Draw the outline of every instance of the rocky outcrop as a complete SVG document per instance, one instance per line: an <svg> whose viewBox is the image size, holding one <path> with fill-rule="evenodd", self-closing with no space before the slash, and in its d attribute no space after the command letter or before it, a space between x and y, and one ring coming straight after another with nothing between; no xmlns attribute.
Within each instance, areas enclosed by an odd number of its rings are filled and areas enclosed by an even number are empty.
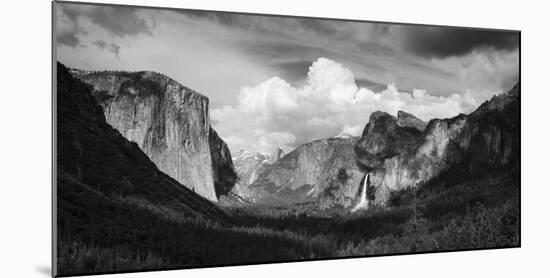
<svg viewBox="0 0 550 278"><path fill-rule="evenodd" d="M409 113L400 110L397 114L397 125L401 126L402 127L412 127L417 129L420 131L424 131L427 125L428 124L415 116Z"/></svg>
<svg viewBox="0 0 550 278"><path fill-rule="evenodd" d="M209 141L211 158L213 170L216 195L218 198L223 195L227 195L232 190L238 179L238 177L234 167L230 151L226 143L221 139L213 128L210 128L209 135Z"/></svg>
<svg viewBox="0 0 550 278"><path fill-rule="evenodd" d="M355 149L359 164L370 173L371 182L376 189L375 200L379 203L385 203L390 191L417 185L430 179L454 165L460 164L462 170L469 174L473 174L491 169L519 167L519 83L510 92L494 97L480 106L477 110L467 116L462 114L450 119L435 119L430 121L423 132L419 129L423 125L413 124L399 124L399 120L382 112L376 112L372 114L360 140L356 144ZM409 123L418 122L407 117Z"/></svg>
<svg viewBox="0 0 550 278"><path fill-rule="evenodd" d="M402 117L397 118L385 112L377 111L370 115L369 121L364 130L361 137L357 142L355 148L360 165L367 171L382 168L386 159L390 158L402 153L409 153L417 146L422 138L422 131L414 126L419 124L415 120L421 121L413 117L412 115L402 112L398 115Z"/></svg>
<svg viewBox="0 0 550 278"><path fill-rule="evenodd" d="M181 85L167 76L153 72L115 72L111 71L95 72L73 70L72 74L91 87L92 94L103 109L106 120L126 138L136 143L161 170L187 187L210 200L217 201L219 195L229 190L234 174L229 151L224 143L210 126L209 115L208 98Z"/></svg>
<svg viewBox="0 0 550 278"><path fill-rule="evenodd" d="M326 201L321 206L330 206L334 202L346 206L350 206L356 197L359 184L364 174L357 166L354 159L353 145L358 138L329 138L308 143L300 146L268 167L259 176L250 187L254 190L255 197L260 201L268 201L288 203L322 199Z"/></svg>
<svg viewBox="0 0 550 278"><path fill-rule="evenodd" d="M209 201L189 190L159 170L155 165L134 142L130 142L106 122L102 109L96 102L87 86L71 76L64 65L57 63L57 142L57 196L59 235L65 235L63 231L70 232L72 227L69 218L89 219L83 225L96 225L100 222L107 226L113 227L109 218L116 212L120 216L124 208L132 207L136 210L144 209L167 218L179 220L196 217L215 219L226 219L225 214ZM119 228L115 225L113 230Z"/></svg>
<svg viewBox="0 0 550 278"><path fill-rule="evenodd" d="M276 148L269 156L269 163L271 163L271 164L277 161L283 157L285 154L286 156L287 150L286 152L283 148L279 147L280 148Z"/></svg>

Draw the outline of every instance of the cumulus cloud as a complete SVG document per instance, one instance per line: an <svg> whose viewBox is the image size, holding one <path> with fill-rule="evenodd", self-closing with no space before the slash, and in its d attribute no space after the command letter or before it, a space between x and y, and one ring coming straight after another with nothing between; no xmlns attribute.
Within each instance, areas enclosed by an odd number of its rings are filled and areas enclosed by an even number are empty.
<svg viewBox="0 0 550 278"><path fill-rule="evenodd" d="M294 135L287 132L274 132L267 134L259 134L259 148L258 150L264 153L275 150L276 148L281 147L292 145L296 142L296 138Z"/></svg>
<svg viewBox="0 0 550 278"><path fill-rule="evenodd" d="M212 117L217 123L216 128L227 141L232 150L245 149L267 153L276 147L294 147L314 140L336 136L345 133L356 136L360 135L372 112L379 110L395 115L400 109L413 114L424 120L451 117L461 113L468 113L474 110L482 100L476 100L469 91L453 94L447 97L433 96L421 89L415 89L412 93L400 92L393 83L378 93L366 88L357 86L353 73L341 64L325 58L319 58L309 68L305 85L298 89L279 77L273 77L255 86L241 88L236 106L227 105L212 111Z"/></svg>

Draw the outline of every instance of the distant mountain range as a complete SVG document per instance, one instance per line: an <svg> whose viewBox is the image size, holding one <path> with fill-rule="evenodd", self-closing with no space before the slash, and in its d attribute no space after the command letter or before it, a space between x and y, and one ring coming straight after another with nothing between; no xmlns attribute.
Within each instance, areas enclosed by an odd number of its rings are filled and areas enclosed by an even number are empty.
<svg viewBox="0 0 550 278"><path fill-rule="evenodd" d="M284 147L278 147L270 154L264 154L257 152L253 152L245 150L241 150L234 155L233 160L239 179L233 188L230 196L233 196L238 202L256 202L256 196L253 189L250 186L264 170L284 156L291 149Z"/></svg>

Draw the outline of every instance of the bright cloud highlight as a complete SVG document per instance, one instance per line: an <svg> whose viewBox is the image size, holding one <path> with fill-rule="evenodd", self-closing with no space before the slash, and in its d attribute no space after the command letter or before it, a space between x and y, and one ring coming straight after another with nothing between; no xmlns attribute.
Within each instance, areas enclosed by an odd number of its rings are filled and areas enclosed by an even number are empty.
<svg viewBox="0 0 550 278"><path fill-rule="evenodd" d="M484 100L476 100L469 91L453 94L447 97L433 96L422 90L417 89L410 93L398 91L395 85L388 85L386 89L380 92L375 92L357 86L352 72L341 64L325 58L319 58L309 68L306 84L300 88L294 87L280 77L273 77L255 86L241 88L236 106L227 106L212 110L212 119L218 123L215 127L226 140L233 152L243 149L265 153L270 153L275 147L294 147L314 140L336 136L341 134L360 135L371 113L378 110L395 115L401 110L411 113L424 120L452 117L460 113L470 113Z"/></svg>

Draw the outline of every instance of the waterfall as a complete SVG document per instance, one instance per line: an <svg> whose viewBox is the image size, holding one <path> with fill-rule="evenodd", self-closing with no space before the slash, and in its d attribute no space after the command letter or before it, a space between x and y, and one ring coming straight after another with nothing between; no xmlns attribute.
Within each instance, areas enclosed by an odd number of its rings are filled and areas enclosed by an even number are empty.
<svg viewBox="0 0 550 278"><path fill-rule="evenodd" d="M359 202L351 211L352 212L354 212L360 209L367 208L368 206L367 191L367 183L368 177L369 179L368 173L365 173L362 191L361 194L361 198Z"/></svg>

